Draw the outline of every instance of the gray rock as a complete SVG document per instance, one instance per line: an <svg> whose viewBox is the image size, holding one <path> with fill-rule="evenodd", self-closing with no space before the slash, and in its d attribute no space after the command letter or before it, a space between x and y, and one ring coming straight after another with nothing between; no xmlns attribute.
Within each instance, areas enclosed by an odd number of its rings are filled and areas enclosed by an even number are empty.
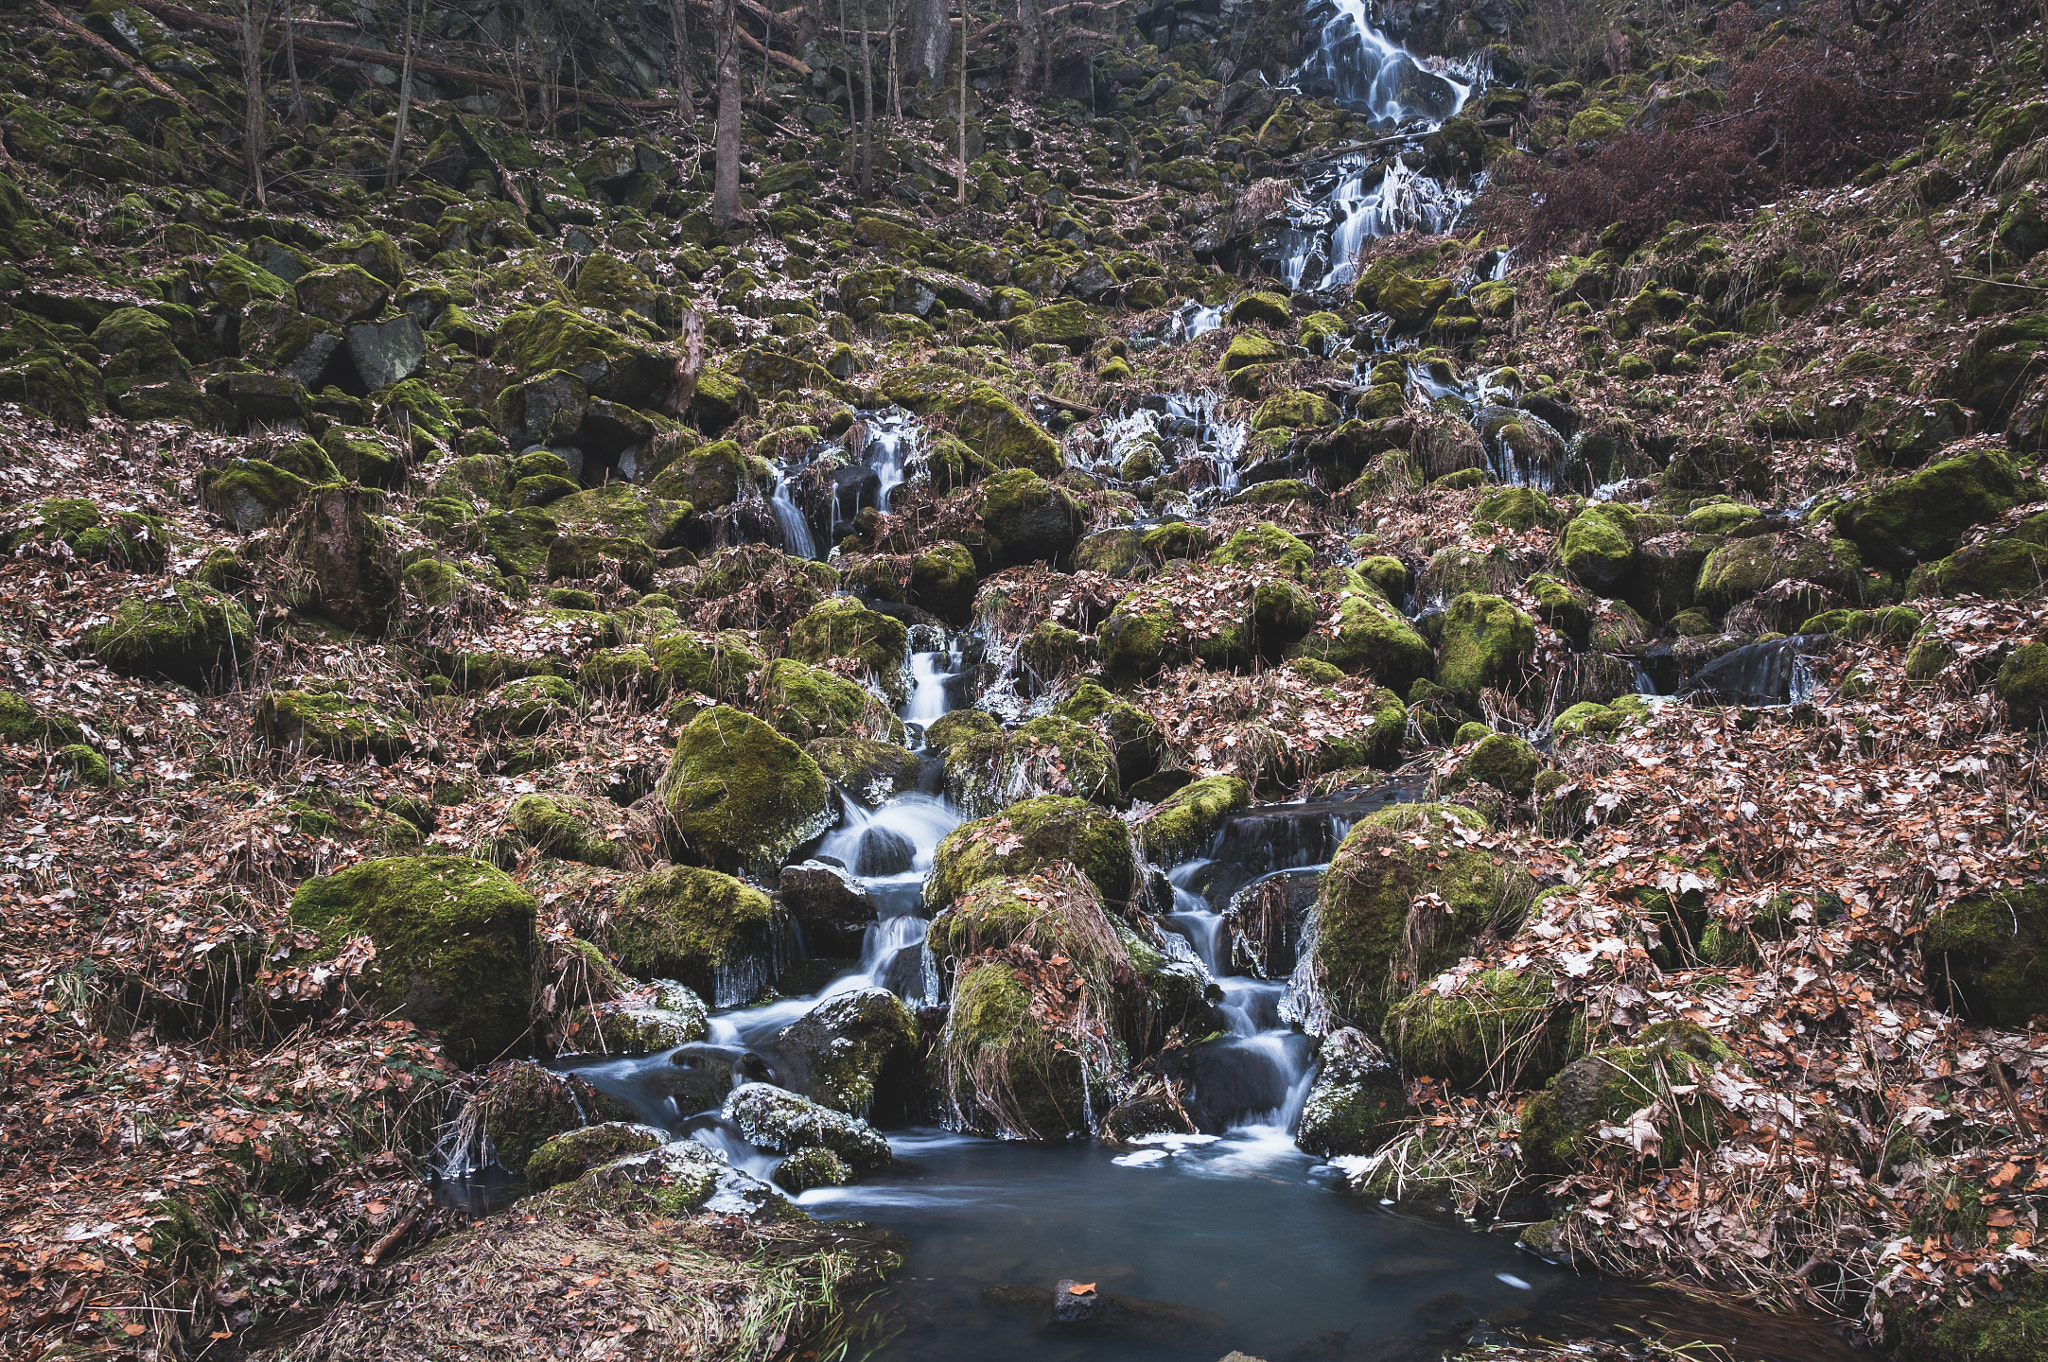
<svg viewBox="0 0 2048 1362"><path fill-rule="evenodd" d="M426 354L426 340L418 322L407 313L383 321L359 323L346 328L346 343L359 375L366 386L375 392L410 377L420 369Z"/></svg>
<svg viewBox="0 0 2048 1362"><path fill-rule="evenodd" d="M868 926L876 920L876 904L845 870L814 860L783 868L778 889L784 908L799 925L806 947L813 955L852 956L859 954Z"/></svg>

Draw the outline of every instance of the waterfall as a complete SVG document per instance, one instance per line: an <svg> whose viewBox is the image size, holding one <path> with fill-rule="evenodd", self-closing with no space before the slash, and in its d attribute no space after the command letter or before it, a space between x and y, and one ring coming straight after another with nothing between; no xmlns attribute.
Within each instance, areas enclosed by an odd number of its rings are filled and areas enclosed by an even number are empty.
<svg viewBox="0 0 2048 1362"><path fill-rule="evenodd" d="M815 559L819 556L810 526L794 502L787 473L778 466L775 484L770 503L782 541L783 552L807 559Z"/></svg>
<svg viewBox="0 0 2048 1362"><path fill-rule="evenodd" d="M866 450L868 464L877 474L876 509L889 512L891 493L905 481L906 454L915 455L918 430L907 413L893 409L872 417Z"/></svg>

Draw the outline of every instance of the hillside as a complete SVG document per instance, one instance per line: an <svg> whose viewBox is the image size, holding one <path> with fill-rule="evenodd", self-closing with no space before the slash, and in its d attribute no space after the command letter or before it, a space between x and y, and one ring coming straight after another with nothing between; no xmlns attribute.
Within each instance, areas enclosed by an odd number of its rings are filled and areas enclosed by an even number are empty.
<svg viewBox="0 0 2048 1362"><path fill-rule="evenodd" d="M0 1131L0 1344L21 1358L779 1357L1622 1358L1718 1342L1740 1358L2011 1362L2048 1356L2048 1280L2032 1247L2048 1192L2048 887L2040 766L2048 706L2048 10L1951 0L1800 4L1178 0L770 9L751 0L237 8L202 0L0 0ZM1082 1247L1053 1211L1067 1195L1126 1225L1172 1209L1119 1190L1247 1173L1279 1187L1269 1227L1235 1201L1231 1271ZM980 1158L1043 1174L1044 1219L990 1195L982 1242L900 1209ZM1325 1225L1350 1304L1279 1251L1295 1224ZM1297 1315L1292 1334L1224 1289L1239 1273Z"/></svg>

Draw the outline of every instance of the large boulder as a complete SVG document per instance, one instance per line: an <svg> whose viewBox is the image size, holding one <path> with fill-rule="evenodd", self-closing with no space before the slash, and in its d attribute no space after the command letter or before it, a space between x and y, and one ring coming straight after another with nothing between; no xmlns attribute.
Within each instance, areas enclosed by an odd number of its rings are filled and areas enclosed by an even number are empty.
<svg viewBox="0 0 2048 1362"><path fill-rule="evenodd" d="M1436 667L1432 649L1399 610L1379 590L1360 579L1346 580L1337 597L1334 618L1305 636L1289 650L1289 656L1327 663L1349 674L1364 674L1399 694L1406 694L1416 680L1430 676Z"/></svg>
<svg viewBox="0 0 2048 1362"><path fill-rule="evenodd" d="M1826 609L1827 597L1857 600L1863 585L1862 561L1855 544L1847 540L1788 535L1753 535L1728 541L1713 549L1703 562L1697 579L1696 598L1706 608L1721 610L1787 582L1808 582L1819 591L1807 594L1813 608L1795 610L1795 619Z"/></svg>
<svg viewBox="0 0 2048 1362"><path fill-rule="evenodd" d="M893 1161L886 1140L860 1119L809 1100L793 1092L764 1083L746 1083L733 1090L724 1107L724 1117L733 1122L746 1142L769 1152L793 1155L810 1148L825 1148L838 1156L856 1176L883 1170Z"/></svg>
<svg viewBox="0 0 2048 1362"><path fill-rule="evenodd" d="M1835 520L1838 531L1876 561L1896 564L1940 558L1954 551L1966 529L1991 520L2034 494L2008 452L1987 448L1931 464L1837 510Z"/></svg>
<svg viewBox="0 0 2048 1362"><path fill-rule="evenodd" d="M346 683L304 680L295 687L267 692L257 704L256 722L267 743L276 749L322 758L347 759L367 755L387 764L413 749L409 730L414 716L373 698L357 698L349 695Z"/></svg>
<svg viewBox="0 0 2048 1362"><path fill-rule="evenodd" d="M914 1062L918 1030L916 1018L899 998L884 988L869 988L833 995L777 1034L771 1049L779 1082L824 1106L857 1117L866 1117L890 1068Z"/></svg>
<svg viewBox="0 0 2048 1362"><path fill-rule="evenodd" d="M1368 1155L1376 1151L1396 1129L1407 1112L1406 1086L1398 1069L1379 1046L1357 1029L1345 1028L1326 1036L1320 1053L1321 1069L1303 1103L1295 1141L1304 1151L1328 1158Z"/></svg>
<svg viewBox="0 0 2048 1362"><path fill-rule="evenodd" d="M983 528L994 568L1017 566L1039 560L1054 562L1072 551L1088 518L1084 508L1069 492L1026 468L996 473L981 484Z"/></svg>
<svg viewBox="0 0 2048 1362"><path fill-rule="evenodd" d="M1715 1068L1738 1062L1725 1044L1694 1022L1672 1021L1645 1026L1630 1045L1608 1047L1567 1064L1546 1087L1523 1103L1520 1144L1525 1161L1535 1170L1556 1174L1580 1165L1599 1143L1601 1128L1624 1124L1637 1112L1652 1109L1655 1135L1637 1152L1651 1165L1679 1166L1693 1150L1719 1143L1719 1106L1707 1084Z"/></svg>
<svg viewBox="0 0 2048 1362"><path fill-rule="evenodd" d="M85 651L115 671L131 676L167 680L202 690L219 681L231 681L253 663L253 627L248 613L232 597L180 579L154 598L131 597L119 604L110 622L87 629L83 641Z"/></svg>
<svg viewBox="0 0 2048 1362"><path fill-rule="evenodd" d="M1638 537L1635 514L1629 508L1609 503L1596 503L1587 507L1568 524L1560 549L1561 562L1578 581L1602 595L1612 597L1622 594L1635 563Z"/></svg>
<svg viewBox="0 0 2048 1362"><path fill-rule="evenodd" d="M1166 797L1135 827L1136 837L1151 864L1170 867L1199 854L1230 816L1250 806L1252 792L1247 782L1235 776L1221 775L1195 780Z"/></svg>
<svg viewBox="0 0 2048 1362"><path fill-rule="evenodd" d="M1078 867L1107 902L1126 902L1133 896L1135 865L1129 829L1113 812L1078 798L1047 796L1022 801L993 816L960 825L939 844L925 891L927 904L942 909L974 885L985 880L1021 875L1062 862Z"/></svg>
<svg viewBox="0 0 2048 1362"><path fill-rule="evenodd" d="M380 858L305 882L293 897L288 915L293 925L319 935L321 951L332 954L357 935L368 935L377 954L356 984L380 1015L394 1015L439 1033L446 1049L462 1063L485 1062L519 1046L529 1026L531 986L530 951L537 909L535 897L494 866L459 855Z"/></svg>
<svg viewBox="0 0 2048 1362"><path fill-rule="evenodd" d="M821 664L835 657L856 660L864 674L898 705L907 700L908 690L905 668L908 659L907 630L901 621L867 608L851 597L837 596L822 600L791 628L786 642L789 656L811 664Z"/></svg>
<svg viewBox="0 0 2048 1362"><path fill-rule="evenodd" d="M1058 474L1064 463L1060 444L1023 410L990 385L976 384L968 393L957 414L957 437L991 466L998 469L1029 469L1048 478Z"/></svg>
<svg viewBox="0 0 2048 1362"><path fill-rule="evenodd" d="M334 483L311 489L286 538L285 558L295 568L286 597L295 609L315 612L347 630L376 637L382 635L402 605L397 559L388 529L374 511L382 507L382 494L349 484Z"/></svg>
<svg viewBox="0 0 2048 1362"><path fill-rule="evenodd" d="M1921 940L1933 999L1975 1023L2023 1031L2034 1016L2048 1014L2048 884L2035 883L2022 890L1992 893L1951 903L1931 914Z"/></svg>
<svg viewBox="0 0 2048 1362"><path fill-rule="evenodd" d="M719 869L773 876L797 846L819 835L830 825L831 791L816 763L796 744L759 719L721 704L700 712L679 736L659 792L674 850L680 857Z"/></svg>
<svg viewBox="0 0 2048 1362"><path fill-rule="evenodd" d="M1484 688L1504 686L1520 676L1535 651L1534 621L1514 604L1498 596L1467 592L1453 599L1444 618L1437 679L1447 689L1467 702L1475 700Z"/></svg>
<svg viewBox="0 0 2048 1362"><path fill-rule="evenodd" d="M674 978L720 1008L748 1002L769 980L781 925L775 905L767 894L726 874L693 866L669 866L635 878L619 894L606 940L620 968L637 978Z"/></svg>
<svg viewBox="0 0 2048 1362"><path fill-rule="evenodd" d="M1463 979L1443 978L1403 998L1388 1014L1385 1027L1390 1046L1409 1075L1446 1079L1461 1087L1506 1090L1531 1086L1557 1072L1568 1056L1569 1012L1555 1001L1551 976L1537 970L1484 970Z"/></svg>
<svg viewBox="0 0 2048 1362"><path fill-rule="evenodd" d="M1534 880L1518 865L1506 862L1482 842L1487 821L1475 811L1446 803L1393 806L1358 820L1323 875L1312 932L1313 945L1306 971L1298 970L1289 991L1292 1004L1311 1029L1326 1029L1345 1020L1375 1032L1392 1004L1466 954L1480 933L1516 922L1534 896Z"/></svg>
<svg viewBox="0 0 2048 1362"><path fill-rule="evenodd" d="M948 745L944 758L944 783L947 795L967 813L977 816L994 813L1007 802L1038 795L1071 795L1086 799L1113 800L1117 793L1117 760L1107 740L1091 727L1063 717L1047 716L1029 721L1013 730L970 734Z"/></svg>
<svg viewBox="0 0 2048 1362"><path fill-rule="evenodd" d="M761 674L758 714L780 733L796 742L806 743L819 738L852 735L898 741L903 737L902 721L860 685L829 671L786 657L770 663Z"/></svg>
<svg viewBox="0 0 2048 1362"><path fill-rule="evenodd" d="M845 868L819 861L808 861L782 868L777 892L785 910L800 931L806 947L814 956L853 957L860 953L869 927L877 920L877 908L873 899Z"/></svg>
<svg viewBox="0 0 2048 1362"><path fill-rule="evenodd" d="M633 340L582 315L577 309L553 302L539 308L515 314L500 326L492 359L526 375L557 369L577 375L590 395L636 407L647 406L670 388L676 369L677 355L664 347ZM698 391L706 391L701 376Z"/></svg>

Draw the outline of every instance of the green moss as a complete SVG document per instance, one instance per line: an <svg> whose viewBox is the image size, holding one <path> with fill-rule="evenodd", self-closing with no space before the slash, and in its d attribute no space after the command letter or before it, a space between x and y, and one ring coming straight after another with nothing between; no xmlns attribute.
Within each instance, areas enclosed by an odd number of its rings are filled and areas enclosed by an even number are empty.
<svg viewBox="0 0 2048 1362"><path fill-rule="evenodd" d="M1312 965L1320 990L1336 1014L1373 1030L1393 1003L1461 957L1477 934L1489 924L1516 922L1533 895L1533 882L1518 865L1499 865L1491 851L1467 845L1452 829L1484 830L1486 820L1471 810L1443 803L1397 806L1362 818L1353 828L1322 878ZM1441 898L1444 908L1424 908L1411 919L1411 905L1431 892Z"/></svg>
<svg viewBox="0 0 2048 1362"><path fill-rule="evenodd" d="M413 745L407 730L413 715L376 700L355 700L339 687L328 690L296 689L267 692L257 705L256 722L271 746L316 757L340 759L368 754L385 764L410 751Z"/></svg>
<svg viewBox="0 0 2048 1362"><path fill-rule="evenodd" d="M976 733L955 739L945 751L945 787L949 796L970 815L988 815L1022 795L1052 793L1109 801L1118 797L1117 759L1107 740L1093 728L1056 714L1031 720L1014 730Z"/></svg>
<svg viewBox="0 0 2048 1362"><path fill-rule="evenodd" d="M523 1170L530 1191L538 1191L577 1180L588 1170L626 1155L652 1150L667 1142L663 1133L650 1126L627 1122L606 1122L551 1136L528 1157Z"/></svg>
<svg viewBox="0 0 2048 1362"><path fill-rule="evenodd" d="M1943 597L1969 594L1998 599L2018 599L2039 592L2048 577L2048 548L2015 536L1966 547L1946 557L1916 569L1907 583L1908 597Z"/></svg>
<svg viewBox="0 0 2048 1362"><path fill-rule="evenodd" d="M773 1177L776 1184L792 1194L799 1194L812 1188L845 1186L855 1181L855 1175L844 1159L830 1149L813 1146L786 1157L777 1165Z"/></svg>
<svg viewBox="0 0 2048 1362"><path fill-rule="evenodd" d="M925 733L927 751L940 758L956 743L969 736L999 731L1000 726L994 717L982 710L961 709L948 712L927 726Z"/></svg>
<svg viewBox="0 0 2048 1362"><path fill-rule="evenodd" d="M200 477L200 487L209 505L234 524L238 532L247 533L284 520L302 503L312 486L304 479L265 461L239 458L223 469L205 471Z"/></svg>
<svg viewBox="0 0 2048 1362"><path fill-rule="evenodd" d="M1087 1131L1088 1085L1081 1056L1049 1035L1033 1009L1029 981L1009 964L991 961L967 968L956 980L945 1029L935 1053L939 1063L942 1095L959 1127L979 1133L1048 1141Z"/></svg>
<svg viewBox="0 0 2048 1362"><path fill-rule="evenodd" d="M1248 784L1239 777L1224 775L1195 780L1161 801L1147 818L1136 826L1136 836L1149 861L1160 866L1172 866L1195 856L1230 816L1250 806L1252 793Z"/></svg>
<svg viewBox="0 0 2048 1362"><path fill-rule="evenodd" d="M805 751L815 760L826 779L850 797L871 807L915 788L922 774L924 757L895 743L848 736L816 738L804 744Z"/></svg>
<svg viewBox="0 0 2048 1362"><path fill-rule="evenodd" d="M1337 622L1334 635L1319 629L1289 649L1289 656L1325 662L1349 674L1368 674L1379 684L1404 694L1417 679L1429 676L1435 669L1434 653L1405 617L1382 594L1362 584L1340 592L1337 602Z"/></svg>
<svg viewBox="0 0 2048 1362"><path fill-rule="evenodd" d="M1533 746L1521 738L1501 733L1487 732L1480 739L1477 747L1461 766L1460 771L1467 779L1491 786L1514 797L1524 797L1531 793L1537 772L1542 768L1542 757Z"/></svg>
<svg viewBox="0 0 2048 1362"><path fill-rule="evenodd" d="M1127 903L1134 892L1134 861L1129 830L1113 813L1080 799L1045 795L1014 804L997 815L963 824L940 843L925 891L926 904L942 910L976 883L995 878L1023 875L1064 860L1078 867L1107 902Z"/></svg>
<svg viewBox="0 0 2048 1362"><path fill-rule="evenodd" d="M911 603L954 625L964 625L971 619L973 600L978 580L973 555L964 545L949 541L930 546L917 555L912 564L910 583Z"/></svg>
<svg viewBox="0 0 2048 1362"><path fill-rule="evenodd" d="M91 747L81 743L60 746L53 754L53 762L63 774L64 784L106 788L115 783L111 768L105 757Z"/></svg>
<svg viewBox="0 0 2048 1362"><path fill-rule="evenodd" d="M169 599L127 598L116 609L110 623L89 628L83 637L86 651L117 672L139 677L158 678L201 689L219 679L236 675L253 663L253 628L247 612L229 596L181 580L171 583Z"/></svg>
<svg viewBox="0 0 2048 1362"><path fill-rule="evenodd" d="M751 677L765 665L743 636L706 635L679 633L660 636L646 645L660 689L700 693L717 700L745 696Z"/></svg>
<svg viewBox="0 0 2048 1362"><path fill-rule="evenodd" d="M1965 529L1993 519L2030 494L2010 455L2001 450L1979 449L1957 458L1940 461L1847 504L1835 513L1840 533L1873 555L1908 553L1924 561L1943 557L1955 549Z"/></svg>
<svg viewBox="0 0 2048 1362"><path fill-rule="evenodd" d="M1475 506L1473 521L1475 528L1501 527L1519 531L1555 524L1558 512L1541 492L1525 487L1509 487L1497 490L1481 498Z"/></svg>
<svg viewBox="0 0 2048 1362"><path fill-rule="evenodd" d="M1392 1048L1408 1074L1448 1079L1459 1087L1510 1090L1546 1080L1560 1069L1568 1057L1569 1012L1555 999L1552 979L1541 971L1494 969L1467 976L1448 994L1426 986L1396 1004L1387 1016L1386 1030Z"/></svg>
<svg viewBox="0 0 2048 1362"><path fill-rule="evenodd" d="M765 893L723 873L692 866L672 866L635 878L619 895L607 941L620 967L636 978L673 978L720 1007L746 1002L765 979L765 964L772 958L778 922L776 906Z"/></svg>
<svg viewBox="0 0 2048 1362"><path fill-rule="evenodd" d="M1957 901L1933 913L1921 938L1932 995L1976 1023L2021 1031L2034 1016L2048 1011L2048 885L2034 884L2026 888Z"/></svg>
<svg viewBox="0 0 2048 1362"><path fill-rule="evenodd" d="M1996 688L2013 722L2035 728L2048 724L2048 644L2033 642L2015 649L2001 666L1995 681Z"/></svg>
<svg viewBox="0 0 2048 1362"><path fill-rule="evenodd" d="M646 694L654 689L658 673L651 655L644 647L623 646L599 650L584 661L577 671L576 682L585 691L611 695Z"/></svg>
<svg viewBox="0 0 2048 1362"><path fill-rule="evenodd" d="M1318 394L1301 390L1291 390L1275 394L1264 401L1254 413L1252 427L1254 431L1289 430L1307 427L1322 427L1335 425L1341 418L1341 413L1328 399Z"/></svg>
<svg viewBox="0 0 2048 1362"><path fill-rule="evenodd" d="M463 857L439 856L376 859L304 883L291 900L290 922L319 934L323 951L333 953L350 937L367 933L378 947L374 965L357 984L379 1010L438 1032L452 1055L465 1062L487 1061L517 1046L528 1028L530 949L537 907L533 897L496 867Z"/></svg>
<svg viewBox="0 0 2048 1362"><path fill-rule="evenodd" d="M522 837L545 854L566 860L601 866L617 866L622 858L622 846L610 839L597 813L600 803L586 797L562 794L553 795L527 794L514 799L505 816Z"/></svg>
<svg viewBox="0 0 2048 1362"><path fill-rule="evenodd" d="M1606 596L1618 595L1636 562L1636 534L1634 514L1626 508L1600 502L1585 509L1569 523L1560 550L1560 559L1567 570L1582 583Z"/></svg>
<svg viewBox="0 0 2048 1362"><path fill-rule="evenodd" d="M1271 567L1298 582L1306 581L1314 559L1314 550L1298 537L1271 522L1262 522L1236 533L1208 556L1212 564L1240 567Z"/></svg>
<svg viewBox="0 0 2048 1362"><path fill-rule="evenodd" d="M797 745L760 720L722 704L697 714L680 735L659 791L672 846L678 856L720 869L772 875L796 846L818 835L830 824L830 790L816 763Z"/></svg>
<svg viewBox="0 0 2048 1362"><path fill-rule="evenodd" d="M1218 364L1219 372L1230 373L1251 366L1271 364L1285 357L1281 346L1264 337L1253 333L1240 333L1232 339Z"/></svg>
<svg viewBox="0 0 2048 1362"><path fill-rule="evenodd" d="M1128 794L1132 786L1156 773L1166 753L1164 737L1157 723L1140 708L1115 696L1092 681L1082 681L1054 710L1058 716L1090 725L1104 736L1114 753L1118 785Z"/></svg>
<svg viewBox="0 0 2048 1362"><path fill-rule="evenodd" d="M1054 477L1064 464L1060 443L1014 403L990 385L976 384L962 401L957 416L957 436L978 456L998 469L1028 468L1046 477Z"/></svg>
<svg viewBox="0 0 2048 1362"><path fill-rule="evenodd" d="M722 510L740 498L748 480L745 456L737 443L721 440L681 452L661 467L649 484L648 490L656 496L684 504L698 512Z"/></svg>
<svg viewBox="0 0 2048 1362"><path fill-rule="evenodd" d="M45 713L24 697L10 691L0 690L0 740L11 744L38 745L57 747L84 742L84 731L78 723L67 716Z"/></svg>
<svg viewBox="0 0 2048 1362"><path fill-rule="evenodd" d="M1972 1280L1967 1306L1953 1299L1937 1309L1894 1308L1885 1310L1886 1328L1885 1343L1898 1357L1923 1362L2032 1362L2048 1353L2048 1273L2036 1268L2023 1268L2005 1275L2000 1290L1991 1290L1988 1282ZM1963 1188L1966 1198L1975 1189Z"/></svg>
<svg viewBox="0 0 2048 1362"><path fill-rule="evenodd" d="M832 597L818 603L788 631L787 655L805 663L820 664L832 658L849 658L859 663L865 674L884 690L894 704L902 704L907 698L905 667L908 655L907 630L900 621L867 608L851 597Z"/></svg>
<svg viewBox="0 0 2048 1362"><path fill-rule="evenodd" d="M1071 552L1089 518L1080 502L1063 487L1050 482L1028 469L1014 469L995 474L982 482L982 527L988 541L988 553L995 568L1017 566L1040 560L1053 563Z"/></svg>
<svg viewBox="0 0 2048 1362"><path fill-rule="evenodd" d="M1804 538L1789 547L1780 536L1757 535L1728 541L1712 549L1701 566L1695 589L1696 598L1706 607L1719 610L1762 593L1781 582L1797 581L1811 583L1837 595L1857 595L1864 580L1861 555L1849 540Z"/></svg>
<svg viewBox="0 0 2048 1362"><path fill-rule="evenodd" d="M571 683L557 676L543 675L512 680L496 688L478 704L474 722L480 733L513 736L532 736L578 714L582 707L582 697Z"/></svg>
<svg viewBox="0 0 2048 1362"><path fill-rule="evenodd" d="M769 664L761 676L758 713L780 733L801 744L820 737L872 735L890 742L902 741L903 723L862 687L831 672L786 657Z"/></svg>
<svg viewBox="0 0 2048 1362"><path fill-rule="evenodd" d="M1526 1162L1541 1172L1561 1172L1579 1166L1594 1146L1597 1128L1624 1122L1635 1112L1654 1105L1659 1108L1658 1145L1646 1152L1651 1162L1674 1167L1693 1150L1720 1142L1719 1104L1709 1096L1706 1082L1714 1066L1735 1062L1732 1051L1703 1028L1688 1022L1666 1022L1644 1028L1632 1046L1609 1047L1569 1063L1546 1088L1523 1103L1520 1142Z"/></svg>
<svg viewBox="0 0 2048 1362"><path fill-rule="evenodd" d="M1468 592L1454 598L1444 617L1438 672L1439 682L1467 702L1475 701L1483 689L1507 685L1521 673L1535 650L1534 621L1517 607L1500 597Z"/></svg>

